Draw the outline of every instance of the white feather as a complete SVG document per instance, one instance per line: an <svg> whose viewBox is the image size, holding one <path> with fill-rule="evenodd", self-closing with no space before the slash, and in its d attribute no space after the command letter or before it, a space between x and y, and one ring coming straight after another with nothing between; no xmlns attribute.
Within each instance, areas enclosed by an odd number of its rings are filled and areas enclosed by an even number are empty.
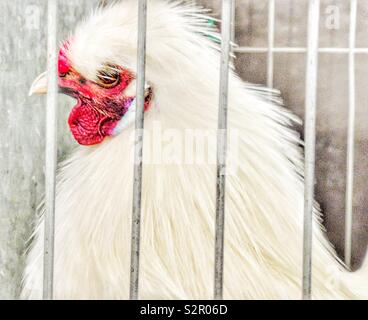
<svg viewBox="0 0 368 320"><path fill-rule="evenodd" d="M302 267L303 176L303 158L299 136L289 127L296 118L281 107L277 96L272 103L268 100L270 92L243 82L232 72L230 77L229 108L229 126L240 134L237 154L230 152L229 159L239 158L236 174L230 174L227 180L225 242L225 298L244 299L299 299L301 295ZM125 299L129 296L130 233L132 205L133 139L134 130L132 125L125 128L121 134L95 147L81 147L59 168L56 209L55 276L55 297L61 299ZM141 252L140 298L179 299L212 299L214 268L215 166L211 164L154 164L146 163L143 172L143 210ZM157 122L163 130L209 130L216 138L219 72L218 46L205 35L216 33L206 23L205 11L190 4L183 4L179 1L150 0L148 7L147 76L154 92L154 105L146 115L146 138L143 152L148 155L154 143L150 137ZM136 71L137 15L137 1L126 0L94 13L77 27L69 54L75 68L87 78L94 79L97 72L107 61ZM355 273L347 273L321 230L319 213L316 208L313 247L313 298L335 298L342 299L368 298L368 265ZM43 220L42 217L28 259L24 282L23 297L40 299L42 289ZM211 156L215 156L216 148L210 147ZM170 142L174 146L180 143L175 139Z"/></svg>

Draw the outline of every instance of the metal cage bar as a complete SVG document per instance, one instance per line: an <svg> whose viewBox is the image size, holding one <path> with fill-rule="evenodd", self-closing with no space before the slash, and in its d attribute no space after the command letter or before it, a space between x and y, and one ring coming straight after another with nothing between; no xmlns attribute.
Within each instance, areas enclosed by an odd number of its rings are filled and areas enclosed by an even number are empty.
<svg viewBox="0 0 368 320"><path fill-rule="evenodd" d="M236 0L234 0L234 2L232 6L232 10L231 25L231 38L230 36L231 44L231 53L233 54L235 46L234 46L236 39Z"/></svg>
<svg viewBox="0 0 368 320"><path fill-rule="evenodd" d="M45 196L45 209L44 232L44 249L43 282L43 299L49 300L53 298L54 257L54 244L55 222L55 199L56 179L57 157L57 102L58 98L57 65L57 20L58 0L48 0L48 15L47 13L48 26L47 40L48 46L48 82L46 122L46 159L45 182L46 187Z"/></svg>
<svg viewBox="0 0 368 320"><path fill-rule="evenodd" d="M350 5L350 23L349 46L349 106L348 129L347 154L347 164L346 187L346 201L345 208L346 206L345 219L345 250L344 257L346 266L350 268L351 264L352 236L352 227L353 205L353 193L354 171L354 152L355 146L354 142L355 138L355 111L356 107L355 94L355 58L354 51L356 43L357 10L357 0L351 0Z"/></svg>
<svg viewBox="0 0 368 320"><path fill-rule="evenodd" d="M137 95L135 133L135 149L134 170L133 203L132 223L131 246L131 263L130 286L130 300L138 300L139 278L140 239L141 219L141 202L142 180L143 158L143 139L144 117L145 83L146 51L147 12L147 0L138 0L138 7L139 12L138 17L138 33L137 66Z"/></svg>
<svg viewBox="0 0 368 320"><path fill-rule="evenodd" d="M275 28L275 0L269 0L268 7L268 47L267 68L267 86L271 88L273 87L274 75L274 53L273 48L274 50Z"/></svg>
<svg viewBox="0 0 368 320"><path fill-rule="evenodd" d="M234 5L234 0L222 0L222 29L221 60L220 75L219 98L218 132L217 151L217 162L216 207L216 223L215 246L215 270L214 293L214 298L217 300L223 299L223 278L224 256L224 237L225 215L225 193L226 171L227 137L227 120L228 102L229 80L230 45L232 26L232 9Z"/></svg>
<svg viewBox="0 0 368 320"><path fill-rule="evenodd" d="M349 54L351 51L355 54L368 54L368 48L356 48L352 49L348 48L328 47L322 47L318 49L319 54L320 53L345 54ZM275 47L271 49L272 53L307 53L307 48L303 47ZM271 50L267 47L238 47L234 48L234 52L239 53L267 53Z"/></svg>
<svg viewBox="0 0 368 320"><path fill-rule="evenodd" d="M312 236L313 232L312 228L313 222L314 196L315 168L315 146L316 134L315 130L316 126L316 107L318 63L319 22L320 10L320 0L309 0L308 27L308 35L306 79L305 108L305 185L304 208L303 254L303 270L302 293L302 298L306 300L311 299L312 283Z"/></svg>

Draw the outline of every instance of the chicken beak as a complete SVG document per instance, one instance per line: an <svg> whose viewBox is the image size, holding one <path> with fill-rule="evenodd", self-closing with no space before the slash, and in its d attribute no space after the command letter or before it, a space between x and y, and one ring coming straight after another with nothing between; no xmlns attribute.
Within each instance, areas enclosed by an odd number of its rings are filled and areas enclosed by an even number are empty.
<svg viewBox="0 0 368 320"><path fill-rule="evenodd" d="M34 81L31 86L29 93L29 97L30 96L37 94L46 94L47 92L47 72L44 72L38 76Z"/></svg>

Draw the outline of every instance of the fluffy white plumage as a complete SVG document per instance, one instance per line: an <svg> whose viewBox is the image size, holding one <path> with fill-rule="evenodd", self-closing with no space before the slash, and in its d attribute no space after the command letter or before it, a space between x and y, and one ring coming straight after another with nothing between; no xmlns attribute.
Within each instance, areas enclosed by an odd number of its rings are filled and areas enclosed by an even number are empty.
<svg viewBox="0 0 368 320"><path fill-rule="evenodd" d="M265 98L270 92L243 82L232 72L230 76L229 127L239 131L238 154L230 152L229 159L239 157L238 171L228 177L226 203L225 268L224 272L225 298L244 299L299 299L301 295L303 196L303 158L298 135L289 127L295 119L291 114L281 107L276 97L271 102ZM57 188L55 262L55 299L126 299L129 291L130 237L133 179L133 124L120 134L96 147L80 147L60 168ZM214 266L215 168L214 164L145 164L143 175L143 211L141 253L140 299L212 299ZM219 54L217 46L203 34L218 36L209 26L203 10L191 4L183 4L179 1L150 0L148 6L147 77L154 90L154 104L146 116L146 137L158 123L163 130L174 129L183 132L188 129L210 130L216 137L219 75ZM88 79L95 79L97 70L107 61L136 71L137 15L137 1L126 0L94 13L77 27L69 54L75 68ZM356 273L347 272L336 256L332 247L325 238L318 221L320 216L316 208L315 217L313 255L313 298L342 299L368 298L368 267L367 263ZM33 299L42 297L43 222L42 217L28 258L24 281L23 297ZM147 137L144 148L148 154L153 142ZM211 146L211 153L215 156L215 146ZM172 145L181 143L174 139Z"/></svg>

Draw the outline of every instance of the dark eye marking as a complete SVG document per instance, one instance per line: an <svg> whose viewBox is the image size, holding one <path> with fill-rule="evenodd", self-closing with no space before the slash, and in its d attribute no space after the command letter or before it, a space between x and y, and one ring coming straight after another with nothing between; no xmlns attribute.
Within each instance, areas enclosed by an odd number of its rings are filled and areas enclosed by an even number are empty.
<svg viewBox="0 0 368 320"><path fill-rule="evenodd" d="M102 70L98 71L97 75L97 79L96 83L100 86L107 89L112 88L116 86L120 83L120 71L118 67L111 65L106 65Z"/></svg>
<svg viewBox="0 0 368 320"><path fill-rule="evenodd" d="M69 70L68 72L64 73L59 73L59 77L64 78L71 73L70 72Z"/></svg>

